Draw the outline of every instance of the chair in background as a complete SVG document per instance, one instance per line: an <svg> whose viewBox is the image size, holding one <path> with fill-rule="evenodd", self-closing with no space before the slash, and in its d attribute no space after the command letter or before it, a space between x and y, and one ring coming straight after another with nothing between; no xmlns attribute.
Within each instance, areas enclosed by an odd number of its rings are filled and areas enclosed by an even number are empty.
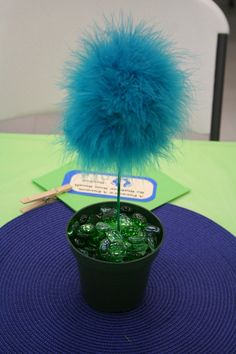
<svg viewBox="0 0 236 354"><path fill-rule="evenodd" d="M0 75L1 79L0 92L1 102L0 119L6 119L21 116L59 111L58 103L63 99L63 94L57 85L63 78L63 63L70 57L70 51L76 48L81 33L95 22L102 22L103 15L118 14L122 11L133 16L135 21L144 19L161 30L174 42L176 47L190 53L189 60L186 64L186 70L193 71L192 78L195 89L195 96L196 100L192 114L190 118L191 130L203 134L209 134L211 140L219 140L220 134L220 129L226 47L229 28L226 18L218 6L212 0L178 0L170 2L165 0L85 0L43 0L39 1L23 0L14 0L8 1L0 0L1 9L0 20L1 25L0 38Z"/></svg>

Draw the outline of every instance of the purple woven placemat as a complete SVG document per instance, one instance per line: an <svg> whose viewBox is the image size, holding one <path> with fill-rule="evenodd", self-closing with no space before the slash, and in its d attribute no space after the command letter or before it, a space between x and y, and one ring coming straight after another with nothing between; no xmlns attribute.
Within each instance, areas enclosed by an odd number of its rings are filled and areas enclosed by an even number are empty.
<svg viewBox="0 0 236 354"><path fill-rule="evenodd" d="M220 226L198 214L175 206L166 205L154 211L162 220L165 230L165 239L159 255L152 268L145 301L141 307L128 313L118 314L103 314L90 309L82 299L80 293L79 276L76 262L69 248L65 235L65 227L73 212L60 202L32 211L10 222L1 229L0 246L0 353L105 353L109 354L138 353L236 353L236 239Z"/></svg>

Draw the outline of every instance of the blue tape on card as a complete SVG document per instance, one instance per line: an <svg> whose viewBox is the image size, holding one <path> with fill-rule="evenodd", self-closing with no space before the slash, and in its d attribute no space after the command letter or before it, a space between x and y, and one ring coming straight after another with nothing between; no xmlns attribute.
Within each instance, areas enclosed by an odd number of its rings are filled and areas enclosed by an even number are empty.
<svg viewBox="0 0 236 354"><path fill-rule="evenodd" d="M118 180L117 175L102 173L98 173L92 172L86 173L82 171L78 170L73 170L68 172L65 176L62 184L68 184L68 183L72 185L72 189L69 193L91 196L107 198L115 198L117 194L117 186ZM145 177L129 176L123 176L121 179L121 199L127 200L140 201L147 202L155 199L157 192L157 183L154 179Z"/></svg>

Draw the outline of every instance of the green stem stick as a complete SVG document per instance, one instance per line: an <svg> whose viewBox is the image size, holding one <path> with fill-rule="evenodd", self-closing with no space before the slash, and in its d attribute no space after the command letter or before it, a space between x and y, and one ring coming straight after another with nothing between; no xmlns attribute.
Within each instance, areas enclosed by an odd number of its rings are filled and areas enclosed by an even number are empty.
<svg viewBox="0 0 236 354"><path fill-rule="evenodd" d="M117 192L117 230L120 231L120 191L121 179L121 175L119 170L118 173L118 177Z"/></svg>

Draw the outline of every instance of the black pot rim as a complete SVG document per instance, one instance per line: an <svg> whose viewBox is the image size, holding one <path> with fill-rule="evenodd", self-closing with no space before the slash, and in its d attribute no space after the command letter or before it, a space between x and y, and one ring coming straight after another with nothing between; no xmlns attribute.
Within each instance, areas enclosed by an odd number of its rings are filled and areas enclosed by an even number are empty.
<svg viewBox="0 0 236 354"><path fill-rule="evenodd" d="M125 201L121 201L121 205L123 204L133 206L137 206L142 209L151 213L158 221L161 227L162 233L162 237L160 243L159 243L157 248L152 252L143 257L134 260L123 262L113 262L105 261L87 256L79 252L78 250L73 244L70 239L68 235L68 227L77 214L90 207L94 206L98 206L102 204L113 204L117 202L115 201L105 201L103 202L95 203L82 208L73 214L73 215L69 220L66 227L66 232L67 240L69 244L73 249L80 257L91 261L92 262L103 264L111 265L119 267L125 264L133 264L138 262L143 261L148 258L151 257L157 253L162 245L164 238L164 229L160 219L149 210L139 205L132 203L127 202Z"/></svg>

